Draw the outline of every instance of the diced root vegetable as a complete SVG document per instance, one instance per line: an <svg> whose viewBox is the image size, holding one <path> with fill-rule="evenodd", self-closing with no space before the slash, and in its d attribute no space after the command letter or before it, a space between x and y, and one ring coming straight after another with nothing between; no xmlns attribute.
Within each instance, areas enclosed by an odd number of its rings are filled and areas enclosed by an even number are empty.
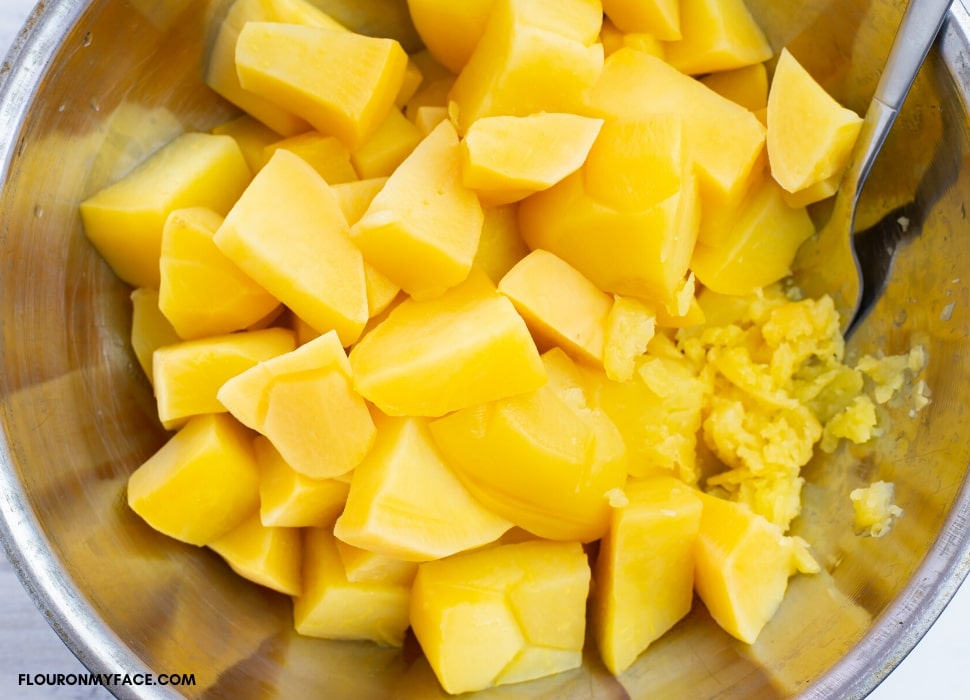
<svg viewBox="0 0 970 700"><path fill-rule="evenodd" d="M240 524L259 508L258 471L250 443L250 436L244 427L227 414L207 414L191 419L129 477L127 493L128 503L131 509L155 529L173 538L195 545L206 545L219 538Z"/></svg>
<svg viewBox="0 0 970 700"><path fill-rule="evenodd" d="M325 134L339 137L351 150L361 145L374 133L393 105L403 82L408 59L400 44L393 40L368 37L357 33L301 25L270 22L248 22L240 29L235 50L236 69L243 88L275 103L281 104Z"/></svg>
<svg viewBox="0 0 970 700"><path fill-rule="evenodd" d="M783 49L780 54L772 80L768 98L767 113L768 128L767 149L772 175L786 191L794 193L802 192L832 178L839 178L846 167L851 150L861 128L862 119L852 111L842 106L824 90L787 49ZM822 195L830 188L823 186Z"/></svg>
<svg viewBox="0 0 970 700"><path fill-rule="evenodd" d="M483 549L420 565L411 593L410 612L411 626L443 689L452 694L484 689L493 685L528 680L581 665L590 570L584 551L579 544L535 541Z"/></svg>
<svg viewBox="0 0 970 700"><path fill-rule="evenodd" d="M359 336L368 316L363 256L349 239L349 227L332 188L306 161L286 150L278 150L241 195L216 233L214 240L219 249L242 270L320 333L335 330L346 346ZM286 211L286 226L279 226L279 209Z"/></svg>
<svg viewBox="0 0 970 700"><path fill-rule="evenodd" d="M618 675L628 668L638 656L690 611L693 600L694 568L693 546L700 527L702 504L694 489L669 475L628 482L624 490L625 504L614 508L609 532L602 540L594 571L595 588L592 594L591 624L600 653L608 669Z"/></svg>
<svg viewBox="0 0 970 700"><path fill-rule="evenodd" d="M353 390L351 370L344 350L335 332L330 331L291 351L256 365L224 382L216 397L239 421L266 436L292 468L311 478L333 478L347 473L359 464L371 447L375 438L374 424L364 400Z"/></svg>
<svg viewBox="0 0 970 700"><path fill-rule="evenodd" d="M231 136L197 133L187 133L177 138L151 156L119 181L99 191L81 203L80 212L87 237L120 278L133 286L158 289L160 282L159 265L164 224L173 210L191 207L205 207L225 215L247 186L252 177L245 159L235 140Z"/></svg>
<svg viewBox="0 0 970 700"><path fill-rule="evenodd" d="M481 271L474 270L469 279L439 297L426 301L407 299L391 311L387 318L354 346L349 355L356 390L388 415L436 416L485 402L534 390L546 380L537 348L524 322L507 299L499 294Z"/></svg>
<svg viewBox="0 0 970 700"><path fill-rule="evenodd" d="M490 543L511 527L511 523L485 508L471 496L445 461L434 444L425 419L377 416L377 441L361 464L355 468L346 505L333 530L338 539L354 546L409 561L425 561L440 558Z"/></svg>
<svg viewBox="0 0 970 700"><path fill-rule="evenodd" d="M462 184L458 135L449 121L443 121L425 137L391 175L350 231L351 238L363 253L365 260L394 283L417 299L434 297L459 284L468 276L481 233L483 217L480 203L474 193Z"/></svg>

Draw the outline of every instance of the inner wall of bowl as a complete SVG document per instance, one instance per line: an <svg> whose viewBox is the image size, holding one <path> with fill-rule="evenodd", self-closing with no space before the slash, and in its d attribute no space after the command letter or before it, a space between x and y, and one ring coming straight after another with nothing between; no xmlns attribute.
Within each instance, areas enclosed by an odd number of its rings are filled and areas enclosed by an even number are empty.
<svg viewBox="0 0 970 700"><path fill-rule="evenodd" d="M157 673L195 673L197 686L180 690L191 697L218 697L445 698L412 640L401 650L295 636L289 600L238 579L213 553L175 542L152 531L126 508L125 479L167 437L155 420L152 392L128 347L129 289L119 282L83 238L76 205L181 131L207 129L234 113L201 85L201 68L210 25L228 6L228 0L94 2L66 38L21 134L0 201L2 214L2 411L9 466L16 472L55 555L80 592L132 654ZM789 697L808 688L860 641L912 578L931 549L963 482L970 449L963 437L970 317L964 201L967 189L966 85L954 85L952 63L933 55L872 177L864 216L874 220L909 200L924 178L935 183L921 191L920 235L906 243L886 295L850 345L850 354L903 352L918 342L928 350L933 403L911 419L908 404L885 407L886 433L873 448L849 449L811 464L800 533L809 538L826 570L820 576L795 578L781 611L752 647L721 634L700 605L619 679L610 678L590 648L584 668L549 679L480 693L481 698L576 698ZM748 0L777 49L788 44L836 96L863 111L903 3L806 0L781 7L769 0ZM904 514L890 535L878 541L852 535L849 490L879 478L894 481ZM871 687L896 659L874 659L854 672L872 675ZM967 49L964 35L949 27L957 53ZM388 7L400 12L404 0L388 0Z"/></svg>

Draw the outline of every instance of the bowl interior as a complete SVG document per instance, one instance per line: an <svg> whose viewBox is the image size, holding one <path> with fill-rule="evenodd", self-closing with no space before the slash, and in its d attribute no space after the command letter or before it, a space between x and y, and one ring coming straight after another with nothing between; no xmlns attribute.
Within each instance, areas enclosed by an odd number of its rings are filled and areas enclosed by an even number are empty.
<svg viewBox="0 0 970 700"><path fill-rule="evenodd" d="M209 129L235 113L202 85L200 70L210 38L208 30L228 5L227 0L68 1L43 6L30 39L16 47L8 75L0 74L0 133L11 135L0 151L5 168L0 178L0 418L2 425L3 534L12 558L70 646L93 670L195 673L196 685L179 689L190 697L436 698L446 697L412 641L403 650L302 638L293 633L290 600L240 580L214 553L175 542L151 530L125 505L126 478L167 436L157 423L152 392L128 346L129 289L117 280L83 237L76 205L181 131ZM968 567L967 499L963 482L970 451L963 422L970 375L970 238L960 234L966 225L969 80L966 73L970 19L958 3L865 189L863 222L906 215L909 227L888 288L850 344L849 354L904 352L917 343L926 347L932 403L912 418L907 402L882 407L886 432L875 443L816 460L808 467L804 511L796 530L812 542L825 571L816 577L796 577L780 612L752 647L733 641L719 630L700 605L619 679L612 678L590 652L582 669L552 678L480 693L481 698L718 698L863 695L916 643L950 596ZM776 49L787 45L835 96L861 113L865 109L904 3L874 0L748 1ZM849 490L880 478L894 483L903 515L889 536L878 540L853 536ZM403 0L358 3L375 18L393 23L406 6ZM143 696L159 689L119 687L119 696Z"/></svg>

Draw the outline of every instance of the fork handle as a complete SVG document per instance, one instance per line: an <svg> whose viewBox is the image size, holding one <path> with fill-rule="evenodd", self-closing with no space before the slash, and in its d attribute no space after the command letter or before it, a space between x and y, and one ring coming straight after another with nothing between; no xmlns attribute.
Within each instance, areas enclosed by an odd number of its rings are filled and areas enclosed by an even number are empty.
<svg viewBox="0 0 970 700"><path fill-rule="evenodd" d="M919 71L938 35L953 0L910 0L901 21L875 93L875 98L888 108L899 111Z"/></svg>
<svg viewBox="0 0 970 700"><path fill-rule="evenodd" d="M863 184L926 58L938 35L953 0L910 0L902 18L873 98L868 109L858 140L856 149L846 174L857 200Z"/></svg>

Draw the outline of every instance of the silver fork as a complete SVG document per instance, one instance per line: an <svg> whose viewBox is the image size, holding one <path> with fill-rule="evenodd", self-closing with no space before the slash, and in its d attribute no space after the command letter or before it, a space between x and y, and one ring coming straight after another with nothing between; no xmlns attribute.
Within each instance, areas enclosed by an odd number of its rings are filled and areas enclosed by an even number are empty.
<svg viewBox="0 0 970 700"><path fill-rule="evenodd" d="M899 26L878 85L868 108L847 168L838 190L830 218L816 235L801 247L792 266L793 282L809 296L831 295L840 314L841 329L847 337L855 328L884 286L891 267L891 254L895 248L895 240L886 240L897 233L887 226L876 227L865 236L854 236L855 216L862 188L874 162L940 30L952 0L910 0ZM868 250L858 250L863 244Z"/></svg>

